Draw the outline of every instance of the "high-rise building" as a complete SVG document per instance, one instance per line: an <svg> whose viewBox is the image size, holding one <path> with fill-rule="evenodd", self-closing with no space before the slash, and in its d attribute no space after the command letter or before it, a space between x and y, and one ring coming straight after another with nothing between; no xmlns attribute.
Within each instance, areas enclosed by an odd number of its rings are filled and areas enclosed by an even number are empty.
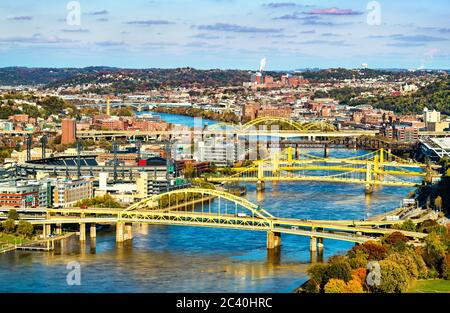
<svg viewBox="0 0 450 313"><path fill-rule="evenodd" d="M62 134L61 143L64 144L71 144L75 143L76 139L76 123L75 119L62 119Z"/></svg>
<svg viewBox="0 0 450 313"><path fill-rule="evenodd" d="M197 142L197 148L195 152L195 157L198 161L203 162L210 162L215 164L216 166L223 167L231 165L238 161L240 156L243 154L243 147L239 145L237 141L227 141L223 138L209 138L204 141Z"/></svg>
<svg viewBox="0 0 450 313"><path fill-rule="evenodd" d="M433 110L431 111L426 108L424 108L423 113L423 117L424 121L426 124L431 123L439 123L441 120L440 112Z"/></svg>

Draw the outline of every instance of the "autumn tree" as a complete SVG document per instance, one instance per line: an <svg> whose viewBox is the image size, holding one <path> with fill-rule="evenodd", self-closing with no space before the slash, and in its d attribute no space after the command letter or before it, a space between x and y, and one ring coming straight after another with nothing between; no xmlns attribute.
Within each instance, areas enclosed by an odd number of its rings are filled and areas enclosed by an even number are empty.
<svg viewBox="0 0 450 313"><path fill-rule="evenodd" d="M383 243L384 243L390 246L393 250L398 251L403 251L406 247L406 243L409 241L407 237L400 232L394 232L390 234L385 238L384 237Z"/></svg>
<svg viewBox="0 0 450 313"><path fill-rule="evenodd" d="M325 294L326 293L362 293L363 291L362 285L359 281L355 280L351 280L347 283L340 279L331 278L324 287Z"/></svg>
<svg viewBox="0 0 450 313"><path fill-rule="evenodd" d="M366 268L361 268L363 267L355 269L352 272L352 280L354 280L358 281L362 284L364 284L366 277L367 272Z"/></svg>
<svg viewBox="0 0 450 313"><path fill-rule="evenodd" d="M406 270L402 265L398 264L393 261L389 260L383 260L379 262L380 266L381 277L379 285L371 286L372 289L377 292L392 293L399 293L404 292L408 289L409 285L409 276Z"/></svg>
<svg viewBox="0 0 450 313"><path fill-rule="evenodd" d="M352 250L361 250L365 252L368 256L368 261L375 260L381 260L385 258L387 254L387 248L377 242L373 241L368 241L364 243L353 247Z"/></svg>
<svg viewBox="0 0 450 313"><path fill-rule="evenodd" d="M441 239L439 235L433 232L425 238L425 249L423 257L425 262L430 268L439 269L442 260L446 254L447 247L445 243Z"/></svg>
<svg viewBox="0 0 450 313"><path fill-rule="evenodd" d="M343 280L339 279L332 278L325 284L324 289L325 293L344 293L346 288L346 284Z"/></svg>
<svg viewBox="0 0 450 313"><path fill-rule="evenodd" d="M419 275L417 265L414 259L408 254L402 253L403 254L397 253L392 253L392 254L388 256L387 260L390 260L398 264L403 266L405 268L409 275L410 279L414 280L418 278Z"/></svg>
<svg viewBox="0 0 450 313"><path fill-rule="evenodd" d="M442 211L443 205L442 201L442 197L441 196L437 196L434 201L434 205L437 210Z"/></svg>

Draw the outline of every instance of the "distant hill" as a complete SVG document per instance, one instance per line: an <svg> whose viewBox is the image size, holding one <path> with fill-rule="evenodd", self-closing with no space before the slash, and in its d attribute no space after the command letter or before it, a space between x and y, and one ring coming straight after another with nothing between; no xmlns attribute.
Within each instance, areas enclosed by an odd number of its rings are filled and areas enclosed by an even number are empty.
<svg viewBox="0 0 450 313"><path fill-rule="evenodd" d="M203 87L210 86L214 87L221 86L241 86L243 82L250 80L250 71L244 70L222 70L218 69L204 70L199 70L191 68L161 69L125 69L110 67L63 68L37 68L15 67L8 67L4 68L0 68L0 85L14 86L23 85L38 85L51 88L66 87L71 87L79 85L92 84L94 91L103 92L132 92L154 88L163 87L189 87L196 86ZM94 90L98 88L102 90Z"/></svg>
<svg viewBox="0 0 450 313"><path fill-rule="evenodd" d="M222 70L218 69L204 70L199 70L191 68L178 68L174 69L116 69L113 71L106 71L99 73L83 73L49 83L46 87L53 88L92 84L92 91L101 93L104 92L137 92L155 88L174 87L201 87L238 86L242 86L242 83L250 80L250 72L245 70Z"/></svg>
<svg viewBox="0 0 450 313"><path fill-rule="evenodd" d="M97 67L75 68L38 68L16 67L6 67L4 68L0 68L0 85L14 86L23 85L44 85L81 74L94 74L102 72L113 72L119 69L108 67Z"/></svg>
<svg viewBox="0 0 450 313"><path fill-rule="evenodd" d="M365 79L376 78L382 76L387 76L391 80L396 80L406 78L418 77L430 74L437 73L438 71L413 71L394 69L356 69L334 68L329 69L312 69L296 70L305 78L320 81L344 80L347 79Z"/></svg>
<svg viewBox="0 0 450 313"><path fill-rule="evenodd" d="M12 67L0 68L0 85L16 86L21 85L39 85L45 88L73 87L83 85L88 85L90 91L100 93L118 93L143 91L155 88L174 87L211 87L242 86L242 83L250 80L251 71L245 70L222 70L218 69L202 70L190 68L160 69L156 68L148 69L126 69L111 67L101 66L97 67L75 68L38 68ZM305 69L291 72L291 74L300 75L312 81L336 81L346 79L374 78L386 75L390 81L408 77L416 77L429 74L431 72L419 71L414 72L394 70L354 69L334 68L336 69ZM283 72L273 72L264 73L273 76L277 80Z"/></svg>

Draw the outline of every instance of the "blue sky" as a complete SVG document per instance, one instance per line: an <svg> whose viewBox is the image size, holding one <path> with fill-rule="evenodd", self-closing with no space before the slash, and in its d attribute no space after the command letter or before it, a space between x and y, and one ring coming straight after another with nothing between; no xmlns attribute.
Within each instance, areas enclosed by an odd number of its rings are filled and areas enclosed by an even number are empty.
<svg viewBox="0 0 450 313"><path fill-rule="evenodd" d="M450 0L385 1L337 0L308 1L290 0L166 0L79 0L80 10L80 25L67 24L67 16L73 17L76 12L66 7L70 1L60 0L1 0L0 5L0 66L61 67L80 67L98 65L139 68L159 67L164 68L191 66L197 68L228 68L257 69L261 58L267 57L267 70L287 70L309 67L342 67L355 68L365 64L372 68L388 67L393 68L450 68Z"/></svg>

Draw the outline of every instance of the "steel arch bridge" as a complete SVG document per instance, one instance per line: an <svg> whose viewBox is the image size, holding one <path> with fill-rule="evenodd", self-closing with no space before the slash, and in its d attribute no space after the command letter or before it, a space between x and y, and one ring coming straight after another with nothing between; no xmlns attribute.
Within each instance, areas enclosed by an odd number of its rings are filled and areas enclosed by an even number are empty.
<svg viewBox="0 0 450 313"><path fill-rule="evenodd" d="M337 129L331 124L320 122L314 122L300 123L286 118L278 117L261 117L250 121L243 125L242 126L242 130L249 130L254 127L260 125L275 124L280 125L287 125L291 126L294 130L301 131L322 130L329 131L333 131Z"/></svg>
<svg viewBox="0 0 450 313"><path fill-rule="evenodd" d="M425 178L429 181L434 176L429 168L425 171L425 165L406 161L383 149L363 155L349 158L325 158L296 151L292 147L273 154L269 159L255 161L251 166L233 168L235 173L227 176L222 175L205 177L209 182L255 182L259 183L279 181L308 181L331 182L364 184L370 188L376 185L413 187L421 183L417 178Z"/></svg>
<svg viewBox="0 0 450 313"><path fill-rule="evenodd" d="M229 193L213 189L186 188L155 195L141 201L125 209L91 208L84 209L78 208L63 208L47 209L45 220L30 220L32 224L43 225L45 235L50 233L48 225L80 224L80 241L85 239L85 224L91 224L91 233L93 225L95 234L95 224L116 224L116 241L121 242L132 239L132 224L174 225L247 230L267 232L267 248L272 249L281 245L281 233L310 237L310 251L317 251L316 240L320 243L324 238L357 243L363 243L374 238L370 236L382 236L399 230L394 229L376 228L370 227L374 225L390 225L394 222L384 221L319 221L289 218L279 218L269 213L258 205L247 200ZM407 236L413 238L424 238L426 234L402 231Z"/></svg>

